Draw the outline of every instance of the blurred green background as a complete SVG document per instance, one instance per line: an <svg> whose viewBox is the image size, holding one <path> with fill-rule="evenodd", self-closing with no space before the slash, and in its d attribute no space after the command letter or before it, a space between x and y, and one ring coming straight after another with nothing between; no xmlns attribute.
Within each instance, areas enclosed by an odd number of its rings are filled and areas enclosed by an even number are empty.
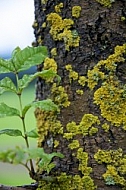
<svg viewBox="0 0 126 190"><path fill-rule="evenodd" d="M17 165L13 165L5 163L0 162L0 184L11 185L20 185L29 184L33 182L32 178L31 180L30 178L28 172L23 166ZM15 147L17 145L21 145L19 146L25 147L24 139L20 137L12 137L5 135L1 135L0 138L0 151L3 150L5 150L9 148ZM19 118L14 116L15 117L12 117L0 118L0 130L3 129L7 128L18 129L22 130L22 126L21 122ZM0 102L4 102L8 105L16 108L20 108L19 107L18 97L15 94L6 92L7 93L3 93L0 97ZM26 90L24 90L22 98L23 104L24 105L25 105L35 100L35 87L33 82ZM35 128L36 127L36 123L34 115L34 108L31 108L26 115L26 123L27 131L29 131ZM31 147L35 147L37 144L36 139L29 138Z"/></svg>

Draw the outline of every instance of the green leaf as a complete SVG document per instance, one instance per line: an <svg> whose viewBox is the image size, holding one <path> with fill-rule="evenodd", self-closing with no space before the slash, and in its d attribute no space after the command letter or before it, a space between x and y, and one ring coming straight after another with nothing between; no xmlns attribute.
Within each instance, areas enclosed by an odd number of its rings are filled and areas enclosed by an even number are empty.
<svg viewBox="0 0 126 190"><path fill-rule="evenodd" d="M13 72L14 68L14 66L11 61L12 60L5 60L1 58L0 59L0 74L3 73L8 73Z"/></svg>
<svg viewBox="0 0 126 190"><path fill-rule="evenodd" d="M18 47L16 48L12 54L12 61L15 67L15 71L17 72L29 69L31 67L42 63L47 56L48 55L47 48L44 46L39 46L37 47L27 47L22 50Z"/></svg>
<svg viewBox="0 0 126 190"><path fill-rule="evenodd" d="M48 154L44 153L42 159L39 161L38 166L42 168L42 169L47 171L49 173L52 168L56 166L55 165L52 161L52 163L50 163L53 158L53 157L57 157L64 158L64 155L60 153L52 152L54 153Z"/></svg>
<svg viewBox="0 0 126 190"><path fill-rule="evenodd" d="M43 148L31 148L33 149L28 149L27 148L26 153L28 153L29 157L28 158L29 160L32 159L42 158L45 153L44 152Z"/></svg>
<svg viewBox="0 0 126 190"><path fill-rule="evenodd" d="M22 79L19 79L18 83L19 91L20 92L22 92L23 89L27 87L32 80L34 80L34 79L33 75L23 75Z"/></svg>
<svg viewBox="0 0 126 190"><path fill-rule="evenodd" d="M24 75L18 82L18 86L21 92L22 92L22 90L28 86L30 82L32 82L35 78L40 77L44 79L51 79L55 77L56 77L59 83L60 79L60 75L59 77L54 71L50 70L43 70L43 71L35 73L34 75Z"/></svg>
<svg viewBox="0 0 126 190"><path fill-rule="evenodd" d="M32 107L39 108L45 111L59 111L58 106L55 104L54 103L51 99L46 99L48 100L45 100L34 102L31 103Z"/></svg>
<svg viewBox="0 0 126 190"><path fill-rule="evenodd" d="M55 76L57 78L58 84L60 82L61 78L60 76L55 73L55 72L50 69L48 70L44 70L35 74L37 75L35 76L40 77L44 79L53 79Z"/></svg>
<svg viewBox="0 0 126 190"><path fill-rule="evenodd" d="M11 149L1 152L0 153L0 161L5 162L7 162L13 164L21 164L24 160L26 158L26 154L23 148L17 147L15 149Z"/></svg>
<svg viewBox="0 0 126 190"><path fill-rule="evenodd" d="M6 134L6 135L18 137L16 136L22 136L22 132L20 130L16 129L2 129L4 130L0 130L0 135Z"/></svg>
<svg viewBox="0 0 126 190"><path fill-rule="evenodd" d="M33 102L29 104L24 107L22 112L22 116L25 117L25 115L27 112L31 107L38 108L39 108L45 111L59 111L59 109L57 105L55 104L54 103L51 99L46 99L48 100L36 101L38 102Z"/></svg>
<svg viewBox="0 0 126 190"><path fill-rule="evenodd" d="M0 103L0 118L8 116L20 116L20 114L19 110L18 110L15 108L10 107L3 103Z"/></svg>
<svg viewBox="0 0 126 190"><path fill-rule="evenodd" d="M6 77L0 81L0 94L1 94L6 91L10 91L16 93L17 91L17 90L15 85L9 77Z"/></svg>
<svg viewBox="0 0 126 190"><path fill-rule="evenodd" d="M27 105L23 108L22 113L22 115L24 118L28 110L32 107L31 103Z"/></svg>
<svg viewBox="0 0 126 190"><path fill-rule="evenodd" d="M50 161L51 161L53 157L57 157L64 158L64 155L63 154L54 152L50 154L46 153L45 153L43 148L35 148L31 149L27 149L26 151L29 155L29 159L31 159L42 158L43 162L47 162L50 163Z"/></svg>
<svg viewBox="0 0 126 190"><path fill-rule="evenodd" d="M26 134L27 136L33 138L38 138L37 128L36 130L36 128L28 132L26 132Z"/></svg>

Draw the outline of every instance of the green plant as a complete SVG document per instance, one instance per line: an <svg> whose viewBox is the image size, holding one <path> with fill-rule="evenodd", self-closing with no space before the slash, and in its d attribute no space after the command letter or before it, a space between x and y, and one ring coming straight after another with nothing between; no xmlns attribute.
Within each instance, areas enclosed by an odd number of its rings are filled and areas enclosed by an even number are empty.
<svg viewBox="0 0 126 190"><path fill-rule="evenodd" d="M8 106L4 102L0 103L0 118L10 116L18 116L22 123L22 130L16 129L4 129L0 130L0 135L4 134L15 137L20 136L25 140L26 148L21 148L23 147L16 146L16 148L0 152L0 161L7 162L13 164L20 164L27 168L28 172L29 170L30 177L37 180L35 171L33 163L33 159L38 160L38 166L41 170L46 171L48 174L55 165L52 161L52 158L56 156L62 158L63 158L63 154L54 152L50 154L45 153L43 148L30 148L29 141L29 137L37 138L38 136L36 129L32 129L29 133L26 127L25 118L26 114L31 107L39 108L45 111L51 111L58 112L59 110L58 106L54 104L52 100L50 99L39 101L34 101L28 104L23 107L22 102L22 93L24 89L28 86L30 82L34 80L35 78L40 77L44 80L58 78L57 82L60 80L59 76L55 72L51 70L43 70L32 75L25 74L19 79L19 72L29 69L31 67L42 63L48 55L47 48L44 46L37 47L27 47L22 50L18 47L12 52L12 58L8 60L0 59L0 73L13 73L16 80L16 84L8 77L4 77L0 82L0 94L2 94L6 91L12 92L18 96L20 109Z"/></svg>

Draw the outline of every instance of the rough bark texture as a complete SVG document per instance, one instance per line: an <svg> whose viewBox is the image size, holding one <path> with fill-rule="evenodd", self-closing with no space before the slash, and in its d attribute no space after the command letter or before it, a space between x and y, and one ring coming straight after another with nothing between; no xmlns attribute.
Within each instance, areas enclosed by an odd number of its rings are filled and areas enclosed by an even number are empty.
<svg viewBox="0 0 126 190"><path fill-rule="evenodd" d="M106 164L98 164L94 158L94 154L100 149L107 150L116 150L120 147L122 149L124 154L126 154L126 138L125 131L120 127L116 127L109 123L111 127L107 133L101 128L101 124L105 123L106 119L101 116L101 112L98 106L93 103L93 97L96 89L90 90L86 85L80 89L84 90L84 94L80 96L75 91L81 87L75 80L70 83L68 73L64 67L68 64L72 64L73 70L77 72L81 75L86 76L89 69L91 69L101 60L107 59L109 55L113 54L115 46L124 44L126 41L126 23L121 21L121 17L126 17L126 1L120 0L115 1L110 8L102 6L94 0L72 0L56 1L50 0L43 4L40 0L34 0L35 4L35 19L37 23L34 31L36 39L35 46L42 45L39 41L41 36L42 44L47 46L50 54L51 49L55 47L57 48L57 54L55 57L58 67L58 73L61 77L61 84L65 89L71 102L70 106L66 108L62 108L58 118L61 122L65 133L67 123L73 121L79 124L84 114L92 114L98 117L101 123L98 127L98 132L93 135L77 135L73 138L79 140L80 147L83 147L84 151L88 153L88 164L94 171L90 174L98 190L118 190L122 189L121 186L113 185L115 186L107 186L104 181L102 175L106 170ZM70 47L69 51L65 50L65 46L63 41L55 41L49 32L50 28L48 25L44 29L42 25L46 20L48 14L54 12L54 6L62 2L64 5L60 14L64 18L72 18L74 21L73 29L77 30L80 37L80 43L78 47ZM82 175L78 168L79 163L77 158L72 155L74 151L68 148L70 141L65 139L62 135L58 134L52 137L60 142L58 148L49 147L47 141L52 135L49 131L42 144L41 144L47 152L57 151L61 152L65 155L64 159L55 158L56 166L49 174L53 176L58 175L62 172L66 172L67 175ZM44 99L48 97L50 93L50 86L40 79L38 78L36 90L36 99ZM71 10L73 6L81 6L82 9L80 17L76 19L71 17ZM117 70L117 75L122 83L125 84L125 78L121 72L121 65ZM42 70L42 66L37 69ZM126 65L125 61L122 68Z"/></svg>

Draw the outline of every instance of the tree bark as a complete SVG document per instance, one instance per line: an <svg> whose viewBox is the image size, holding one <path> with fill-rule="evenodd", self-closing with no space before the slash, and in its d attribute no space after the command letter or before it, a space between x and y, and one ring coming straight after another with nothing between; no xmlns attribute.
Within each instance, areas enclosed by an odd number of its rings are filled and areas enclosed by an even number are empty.
<svg viewBox="0 0 126 190"><path fill-rule="evenodd" d="M109 55L115 55L114 50L117 45L122 46L126 41L126 23L125 19L126 15L126 1L119 0L112 3L111 7L104 6L94 0L81 0L77 2L76 0L52 1L54 0L46 1L34 0L35 8L35 16L34 31L36 39L35 46L44 45L48 47L50 58L54 58L57 64L57 71L61 78L60 87L61 85L68 96L68 101L70 101L70 106L65 107L62 102L62 107L60 104L60 114L52 116L50 113L46 113L36 109L35 113L37 121L39 137L38 142L38 146L43 147L47 153L54 152L60 152L64 154L65 158L63 159L55 158L56 167L50 171L49 176L56 177L60 176L64 171L68 177L69 176L73 177L77 175L81 177L86 176L79 168L79 166L83 161L76 156L79 149L88 154L88 159L87 170L92 167L92 171L89 175L94 182L94 187L90 188L86 186L79 189L95 189L96 185L98 190L110 190L122 189L122 187L126 188L126 183L125 178L126 172L122 173L117 171L118 175L124 179L124 185L116 181L112 175L112 182L108 185L106 184L102 175L107 171L108 164L114 167L118 170L119 166L116 167L112 162L107 164L108 163L102 160L100 165L95 157L98 150L104 150L106 155L108 150L110 155L116 161L114 154L118 154L117 152L111 153L118 150L122 150L122 156L118 158L124 159L126 152L126 135L123 126L124 122L120 122L118 128L113 121L103 114L100 105L96 105L94 102L94 93L103 85L103 81L108 81L108 86L116 80L120 86L120 90L124 88L126 82L124 69L126 65L126 61L119 61L121 64L116 63L116 70L112 74L114 78L110 84L107 79L98 78L97 85L91 89L89 85L89 77L88 72L94 69L100 60L108 60ZM73 43L73 45L66 46L64 38L61 40L54 38L50 31L51 29L52 23L48 21L48 14L55 13L60 16L64 20L65 18L74 20L74 24L70 26L69 30L76 33L75 39L80 36L79 45L75 47ZM81 133L75 134L69 139L63 136L64 134L72 132L68 128L68 124L74 122L73 128L82 125L82 120L84 119L84 115L88 117L87 124L92 116L96 116L99 122L94 122L88 129L87 134ZM56 92L52 93L52 83L47 83L39 78L36 87L36 99L39 100L47 98L52 98L55 103ZM76 5L81 7L80 17L72 16L72 8ZM54 188L54 183L61 189L64 189L59 185L57 180L54 182L47 182L47 186L50 183L50 189L59 189L56 187ZM52 130L54 123L60 122L63 133L58 132L61 129ZM110 71L103 66L100 71L110 78ZM80 76L86 77L86 83L81 85L78 81ZM75 142L79 142L79 147L70 148L70 144L74 141ZM103 129L102 125L106 123L110 126L107 132ZM63 7L58 11L56 13L56 6L63 2ZM55 56L51 53L52 48L56 48L57 52ZM72 72L65 68L68 64L72 66ZM91 132L92 126L98 130L96 133ZM38 171L43 176L48 176L48 174ZM57 35L63 33L64 28L59 31ZM39 71L43 69L43 65L37 68ZM48 122L49 127L45 132L45 127ZM125 60L125 50L122 54ZM70 72L75 76L70 77ZM54 142L58 142L57 148ZM41 190L45 188L40 185ZM52 141L52 144L47 143ZM54 122L49 123L50 120ZM121 105L119 104L119 110ZM42 139L42 133L44 134ZM56 89L58 92L58 87Z"/></svg>

